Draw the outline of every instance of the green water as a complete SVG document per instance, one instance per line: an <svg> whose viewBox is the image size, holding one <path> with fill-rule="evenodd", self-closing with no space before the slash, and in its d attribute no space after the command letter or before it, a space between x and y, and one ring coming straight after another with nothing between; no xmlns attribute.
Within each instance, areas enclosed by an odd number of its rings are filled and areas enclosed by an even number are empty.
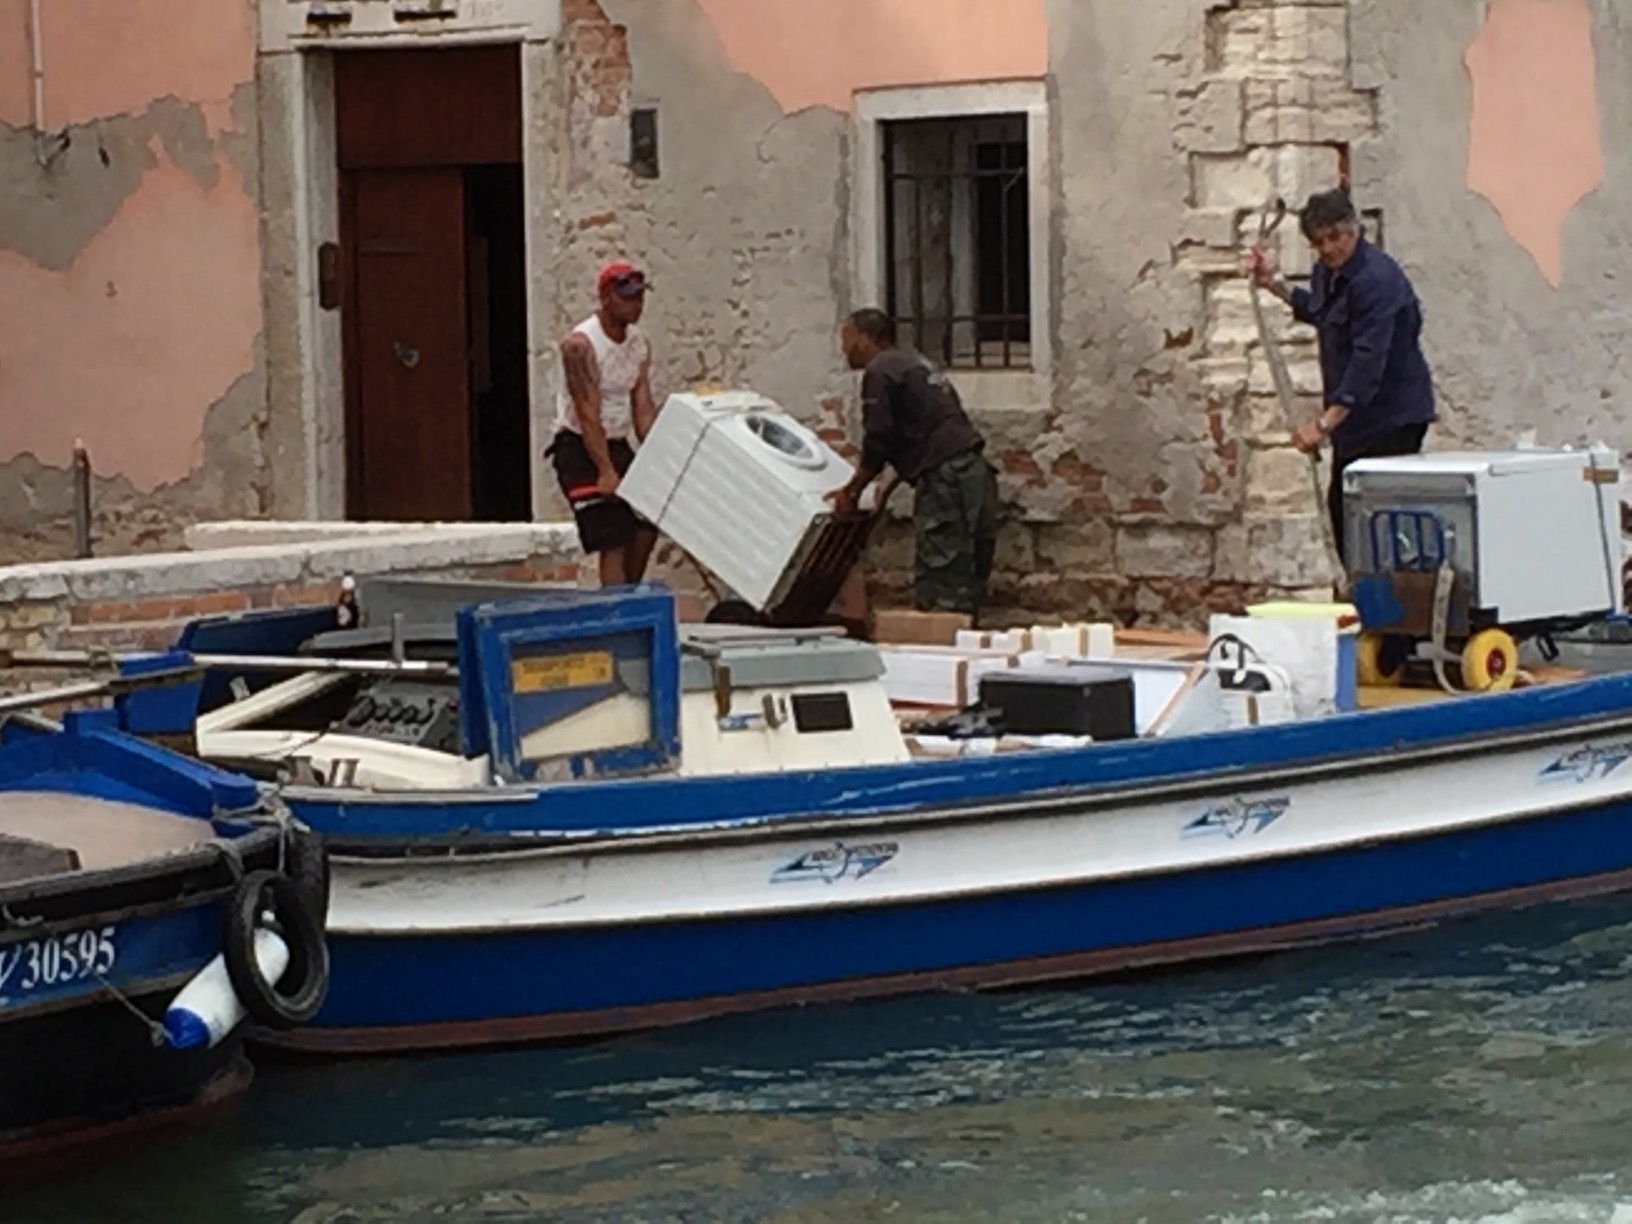
<svg viewBox="0 0 1632 1224"><path fill-rule="evenodd" d="M86 1164L71 1177L0 1201L5 1223L61 1221L562 1221L1373 1221L1632 1222L1632 899L1523 910L1384 941L1284 955L1206 970L1059 991L931 998L764 1014L574 1048L412 1060L263 1067L253 1092L234 1113L143 1153Z"/></svg>

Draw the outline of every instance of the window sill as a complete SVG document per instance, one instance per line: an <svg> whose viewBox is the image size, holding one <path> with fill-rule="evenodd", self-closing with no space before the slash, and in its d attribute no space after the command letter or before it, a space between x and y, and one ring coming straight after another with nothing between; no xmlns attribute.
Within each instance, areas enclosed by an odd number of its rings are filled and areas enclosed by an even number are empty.
<svg viewBox="0 0 1632 1224"><path fill-rule="evenodd" d="M1000 369L951 368L947 372L956 387L966 408L976 412L988 412L1009 409L1033 410L1052 401L1050 381L1045 373L1032 369Z"/></svg>

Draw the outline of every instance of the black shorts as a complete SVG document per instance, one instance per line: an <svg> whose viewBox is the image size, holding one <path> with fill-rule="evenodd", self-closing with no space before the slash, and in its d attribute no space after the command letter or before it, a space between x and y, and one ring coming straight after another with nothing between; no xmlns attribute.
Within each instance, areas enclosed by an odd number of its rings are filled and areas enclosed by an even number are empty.
<svg viewBox="0 0 1632 1224"><path fill-rule="evenodd" d="M583 549L590 554L618 549L631 542L642 522L627 502L615 495L602 494L597 490L598 471L580 434L564 429L558 432L546 453L551 456L560 486L572 509ZM626 440L617 438L608 440L609 453L615 469L620 476L626 473L635 454Z"/></svg>

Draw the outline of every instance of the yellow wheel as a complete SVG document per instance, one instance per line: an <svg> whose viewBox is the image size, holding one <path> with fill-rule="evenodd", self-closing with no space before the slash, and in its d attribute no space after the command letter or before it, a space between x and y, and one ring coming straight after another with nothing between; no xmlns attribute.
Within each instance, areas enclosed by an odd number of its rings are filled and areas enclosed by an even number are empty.
<svg viewBox="0 0 1632 1224"><path fill-rule="evenodd" d="M1470 691L1497 692L1512 689L1518 673L1518 650L1514 639L1504 630L1492 628L1480 631L1468 640L1461 653L1461 667L1463 687Z"/></svg>
<svg viewBox="0 0 1632 1224"><path fill-rule="evenodd" d="M1382 635L1374 633L1361 633L1356 642L1356 659L1357 681L1359 685L1370 687L1390 687L1399 685L1403 680L1404 668L1397 665L1391 673L1384 673L1382 661L1384 639Z"/></svg>

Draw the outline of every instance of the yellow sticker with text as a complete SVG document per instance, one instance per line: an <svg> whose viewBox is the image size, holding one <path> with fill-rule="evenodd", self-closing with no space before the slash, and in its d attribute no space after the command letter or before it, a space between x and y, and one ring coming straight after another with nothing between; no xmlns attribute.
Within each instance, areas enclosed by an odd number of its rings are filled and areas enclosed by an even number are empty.
<svg viewBox="0 0 1632 1224"><path fill-rule="evenodd" d="M512 687L516 694L538 693L563 689L609 685L615 673L611 652L596 651L550 656L538 656L512 660Z"/></svg>

